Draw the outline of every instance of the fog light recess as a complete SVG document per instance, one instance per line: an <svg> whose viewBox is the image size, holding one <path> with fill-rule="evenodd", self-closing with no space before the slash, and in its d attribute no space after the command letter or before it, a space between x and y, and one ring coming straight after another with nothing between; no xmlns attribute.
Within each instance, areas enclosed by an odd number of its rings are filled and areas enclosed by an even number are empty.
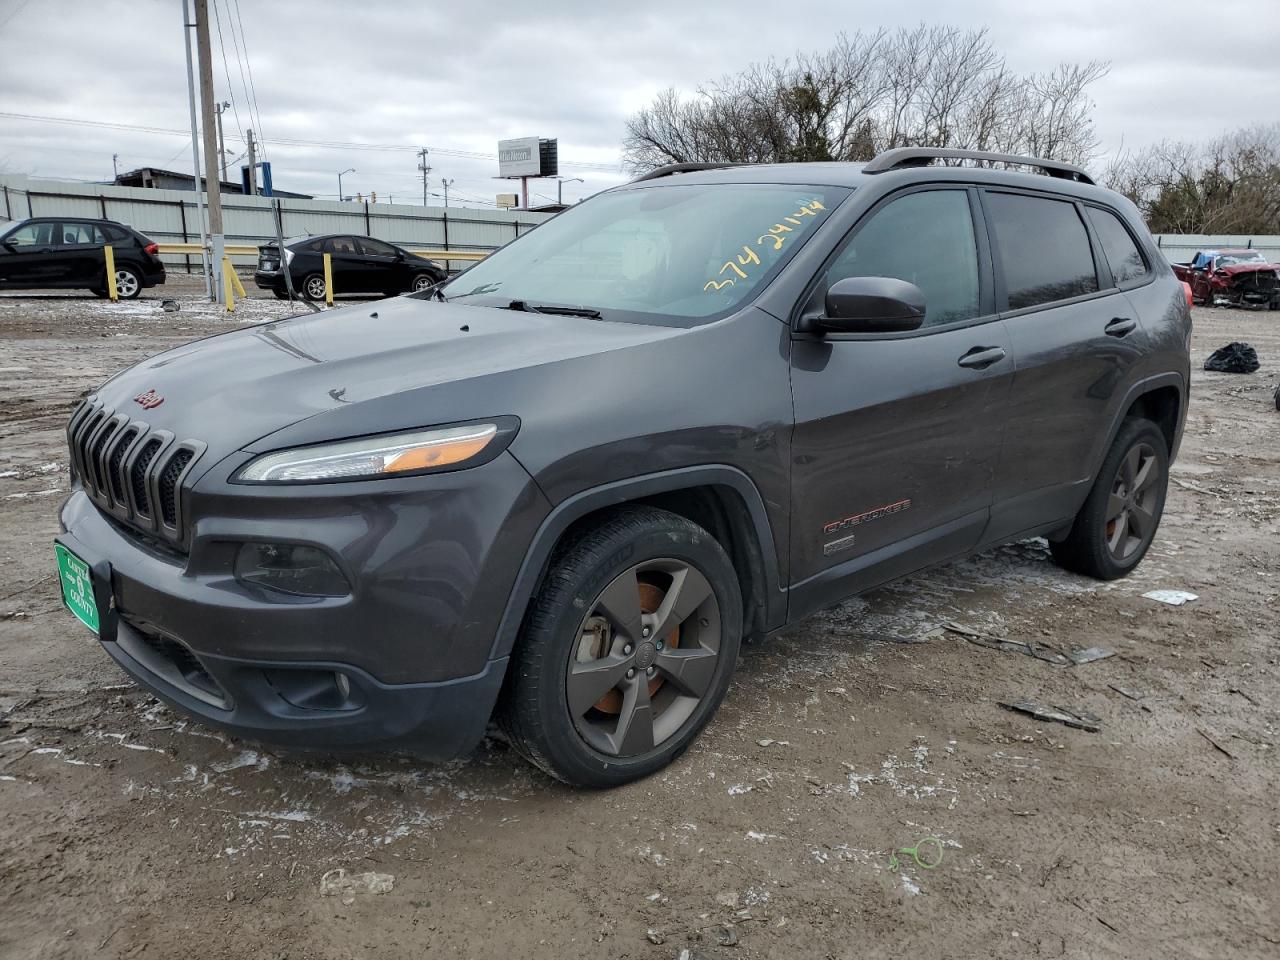
<svg viewBox="0 0 1280 960"><path fill-rule="evenodd" d="M351 591L348 581L333 559L321 549L307 545L260 543L245 543L239 548L234 565L234 575L238 581L296 597L340 597L349 595Z"/></svg>

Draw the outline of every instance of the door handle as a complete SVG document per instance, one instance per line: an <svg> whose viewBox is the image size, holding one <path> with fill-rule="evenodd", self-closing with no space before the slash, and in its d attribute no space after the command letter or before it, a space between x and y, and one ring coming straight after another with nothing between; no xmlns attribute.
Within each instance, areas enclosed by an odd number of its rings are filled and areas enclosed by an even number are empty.
<svg viewBox="0 0 1280 960"><path fill-rule="evenodd" d="M1002 347L987 347L975 346L957 360L959 366L974 369L982 369L996 363L1005 358L1006 352Z"/></svg>
<svg viewBox="0 0 1280 960"><path fill-rule="evenodd" d="M1137 321L1131 318L1118 317L1113 319L1105 326L1104 331L1107 335L1117 337L1123 337L1137 328Z"/></svg>

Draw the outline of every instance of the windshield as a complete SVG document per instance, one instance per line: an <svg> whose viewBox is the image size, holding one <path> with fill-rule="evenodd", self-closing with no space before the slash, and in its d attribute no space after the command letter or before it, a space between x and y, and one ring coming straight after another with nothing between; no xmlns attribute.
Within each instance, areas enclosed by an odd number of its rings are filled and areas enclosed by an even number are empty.
<svg viewBox="0 0 1280 960"><path fill-rule="evenodd" d="M1268 263L1266 259L1259 251L1243 251L1238 253L1222 254L1218 260L1218 266L1223 267L1251 263Z"/></svg>
<svg viewBox="0 0 1280 960"><path fill-rule="evenodd" d="M652 186L608 192L567 210L460 275L442 289L448 299L466 305L581 308L598 311L603 319L681 325L725 315L767 284L850 190L823 185L730 184Z"/></svg>

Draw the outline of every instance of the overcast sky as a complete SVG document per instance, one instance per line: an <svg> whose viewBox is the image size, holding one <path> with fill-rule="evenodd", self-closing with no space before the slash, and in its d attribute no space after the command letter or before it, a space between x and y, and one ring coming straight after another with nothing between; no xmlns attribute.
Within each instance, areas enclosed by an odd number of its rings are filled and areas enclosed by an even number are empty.
<svg viewBox="0 0 1280 960"><path fill-rule="evenodd" d="M839 0L654 0L622 4L599 0L544 0L534 3L313 0L210 0L222 19L222 46L214 25L214 74L219 98L235 101L224 118L229 149L244 150L238 131L252 126L264 140L278 188L335 196L338 170L355 167L343 180L344 193L376 191L380 200L422 202L415 148L430 148L430 193L441 193L440 177L454 179L451 196L487 201L512 187L496 178L496 141L519 136L559 137L562 176L586 180L563 185L567 201L622 181L619 158L625 118L668 85L685 90L756 61L825 47L836 33L929 22L989 28L992 42L1017 72L1048 70L1061 61L1110 60L1111 73L1093 88L1098 133L1107 152L1166 139L1206 139L1238 126L1280 119L1280 10L1275 0L1078 0L1065 4L1028 4L1023 0L921 0L908 4ZM180 0L0 0L0 112L183 131L189 128ZM0 171L85 180L111 179L113 152L122 171L142 166L191 170L189 136L43 122L0 116ZM361 150L284 144L272 138L364 144ZM530 192L554 198L555 182L538 181ZM230 25L239 5L245 45ZM245 93L251 71L257 111Z"/></svg>

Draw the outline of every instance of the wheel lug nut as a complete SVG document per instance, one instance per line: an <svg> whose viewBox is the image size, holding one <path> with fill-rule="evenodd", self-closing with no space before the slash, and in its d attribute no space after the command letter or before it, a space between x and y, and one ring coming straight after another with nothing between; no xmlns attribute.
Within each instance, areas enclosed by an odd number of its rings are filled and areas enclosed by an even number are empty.
<svg viewBox="0 0 1280 960"><path fill-rule="evenodd" d="M626 644L623 649L624 655L629 655L633 652L633 648L631 644Z"/></svg>
<svg viewBox="0 0 1280 960"><path fill-rule="evenodd" d="M642 636L647 638L651 634L651 629L648 627L642 627Z"/></svg>
<svg viewBox="0 0 1280 960"><path fill-rule="evenodd" d="M626 675L627 679L631 679L634 678L636 672L634 668L632 668L627 670Z"/></svg>
<svg viewBox="0 0 1280 960"><path fill-rule="evenodd" d="M665 641L661 639L657 640L655 645L656 649L660 650L664 649L665 645Z"/></svg>
<svg viewBox="0 0 1280 960"><path fill-rule="evenodd" d="M655 673L655 667L649 666L646 671L647 676L652 677Z"/></svg>

